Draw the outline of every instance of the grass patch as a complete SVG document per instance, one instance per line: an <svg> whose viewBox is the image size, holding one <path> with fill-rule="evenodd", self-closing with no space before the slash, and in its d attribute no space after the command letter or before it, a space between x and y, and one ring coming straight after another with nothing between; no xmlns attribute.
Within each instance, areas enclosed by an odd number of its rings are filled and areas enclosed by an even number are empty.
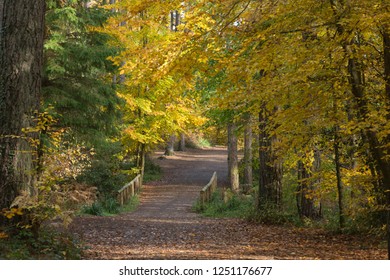
<svg viewBox="0 0 390 280"><path fill-rule="evenodd" d="M84 205L81 209L80 214L84 214L98 216L103 216L104 212L104 210L102 204L98 201L90 205Z"/></svg>
<svg viewBox="0 0 390 280"><path fill-rule="evenodd" d="M197 143L199 147L204 148L210 148L212 146L210 142L207 139L201 138L199 140L198 138L198 143Z"/></svg>
<svg viewBox="0 0 390 280"><path fill-rule="evenodd" d="M252 196L245 196L234 194L229 191L223 195L218 191L213 193L211 201L202 207L199 201L193 206L194 211L198 212L207 217L224 218L246 218L248 214L254 206L254 200Z"/></svg>
<svg viewBox="0 0 390 280"><path fill-rule="evenodd" d="M114 198L110 198L106 200L94 202L93 204L83 206L80 212L81 216L82 215L107 216L114 216L121 213L129 212L133 212L137 208L139 204L139 200L138 195L134 195L126 205L120 206L118 202Z"/></svg>
<svg viewBox="0 0 390 280"><path fill-rule="evenodd" d="M134 212L137 208L139 204L139 197L138 195L134 195L127 204L123 205L120 209L120 213L125 213Z"/></svg>
<svg viewBox="0 0 390 280"><path fill-rule="evenodd" d="M210 202L202 206L198 200L193 207L193 210L207 217L222 218L240 218L248 220L252 222L272 225L293 224L297 223L297 219L295 215L283 211L272 205L264 206L262 210L257 209L256 204L255 194L249 195L244 195L236 194L228 190L222 196L222 193L218 191L212 194L212 198Z"/></svg>
<svg viewBox="0 0 390 280"><path fill-rule="evenodd" d="M143 182L145 183L153 181L156 181L160 179L162 175L161 167L153 162L150 158L147 157L146 160L145 165L145 169L144 173Z"/></svg>
<svg viewBox="0 0 390 280"><path fill-rule="evenodd" d="M208 148L212 147L212 145L209 140L206 139L202 137L196 136L191 136L186 142L186 148L195 149L204 148Z"/></svg>
<svg viewBox="0 0 390 280"><path fill-rule="evenodd" d="M297 225L299 222L299 218L295 215L280 209L273 204L263 206L261 209L252 208L248 213L246 217L247 220L257 223L269 225L278 225L293 224Z"/></svg>

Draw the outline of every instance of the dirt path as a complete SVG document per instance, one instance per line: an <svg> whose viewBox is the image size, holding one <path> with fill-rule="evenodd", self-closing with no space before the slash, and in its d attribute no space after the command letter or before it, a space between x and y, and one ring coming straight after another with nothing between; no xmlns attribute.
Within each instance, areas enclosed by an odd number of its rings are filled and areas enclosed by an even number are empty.
<svg viewBox="0 0 390 280"><path fill-rule="evenodd" d="M215 219L203 218L190 210L198 195L200 189L210 180L213 171L217 171L220 184L224 184L226 177L226 162L227 156L225 150L215 148L207 150L193 150L186 152L179 152L174 156L161 160L157 160L164 173L162 180L145 185L142 192L140 205L135 212L123 214L115 217L79 217L72 223L71 230L81 238L87 247L85 254L85 259L386 259L386 253L384 249L377 249L377 244L354 237L343 235L334 236L319 230L284 227L255 225L236 219Z"/></svg>

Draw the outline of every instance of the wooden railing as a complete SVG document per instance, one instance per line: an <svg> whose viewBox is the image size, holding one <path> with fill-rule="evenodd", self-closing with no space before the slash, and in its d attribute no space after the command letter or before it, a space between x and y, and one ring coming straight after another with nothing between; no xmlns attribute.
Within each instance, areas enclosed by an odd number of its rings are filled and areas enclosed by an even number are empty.
<svg viewBox="0 0 390 280"><path fill-rule="evenodd" d="M117 199L119 204L122 206L128 202L135 194L139 193L142 186L142 178L141 174L139 174L130 182L122 187L118 192Z"/></svg>
<svg viewBox="0 0 390 280"><path fill-rule="evenodd" d="M215 192L215 191L217 187L217 174L215 171L209 182L200 192L200 203L202 207L211 200L212 193Z"/></svg>

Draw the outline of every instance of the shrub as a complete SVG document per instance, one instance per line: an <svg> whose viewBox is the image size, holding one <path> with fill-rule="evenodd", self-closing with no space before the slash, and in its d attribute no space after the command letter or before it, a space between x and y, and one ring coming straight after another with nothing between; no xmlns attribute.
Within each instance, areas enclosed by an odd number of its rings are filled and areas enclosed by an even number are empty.
<svg viewBox="0 0 390 280"><path fill-rule="evenodd" d="M160 179L162 174L160 166L156 164L148 157L146 157L145 166L145 170L143 180L143 182L157 181L156 180Z"/></svg>
<svg viewBox="0 0 390 280"><path fill-rule="evenodd" d="M250 210L250 209L254 207L254 201L252 196L243 196L232 192L229 190L223 194L219 191L214 192L212 195L211 201L202 207L198 201L193 207L196 212L199 212L206 216L211 217L232 217L245 218Z"/></svg>
<svg viewBox="0 0 390 280"><path fill-rule="evenodd" d="M260 208L252 208L248 213L248 214L246 218L250 221L252 221L258 223L270 225L281 225L291 223L296 223L297 221L296 215L290 214L280 209L276 206L275 205L270 203Z"/></svg>
<svg viewBox="0 0 390 280"><path fill-rule="evenodd" d="M93 204L85 206L81 209L81 212L84 214L86 214L98 216L103 216L104 212L104 210L102 204L99 202L94 202Z"/></svg>
<svg viewBox="0 0 390 280"><path fill-rule="evenodd" d="M81 259L82 248L77 240L65 233L44 229L40 230L38 237L30 229L23 229L16 234L8 237L0 239L0 259L6 259L17 260L21 259L26 260L41 259L64 260Z"/></svg>
<svg viewBox="0 0 390 280"><path fill-rule="evenodd" d="M103 202L103 206L104 210L110 214L118 214L120 211L120 206L116 199L110 197Z"/></svg>

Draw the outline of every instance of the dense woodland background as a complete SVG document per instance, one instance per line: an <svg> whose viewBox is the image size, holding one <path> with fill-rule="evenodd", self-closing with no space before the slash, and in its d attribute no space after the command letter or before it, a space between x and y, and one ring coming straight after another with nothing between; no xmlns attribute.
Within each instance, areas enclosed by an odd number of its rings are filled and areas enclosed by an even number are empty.
<svg viewBox="0 0 390 280"><path fill-rule="evenodd" d="M176 1L124 0L118 1L36 0L2 0L0 6L0 71L1 81L0 104L0 204L0 240L8 241L26 236L34 240L44 237L60 248L64 244L41 232L43 227L51 219L61 219L67 225L80 209L89 213L119 212L115 192L139 173L148 181L159 169L147 158L154 150L165 148L167 156L175 150L209 144L229 146L229 177L231 196L238 200L251 197L251 204L245 216L257 222L325 227L331 230L368 235L383 240L390 238L390 36L390 4L384 0L274 0ZM29 258L22 254L13 258Z"/></svg>

